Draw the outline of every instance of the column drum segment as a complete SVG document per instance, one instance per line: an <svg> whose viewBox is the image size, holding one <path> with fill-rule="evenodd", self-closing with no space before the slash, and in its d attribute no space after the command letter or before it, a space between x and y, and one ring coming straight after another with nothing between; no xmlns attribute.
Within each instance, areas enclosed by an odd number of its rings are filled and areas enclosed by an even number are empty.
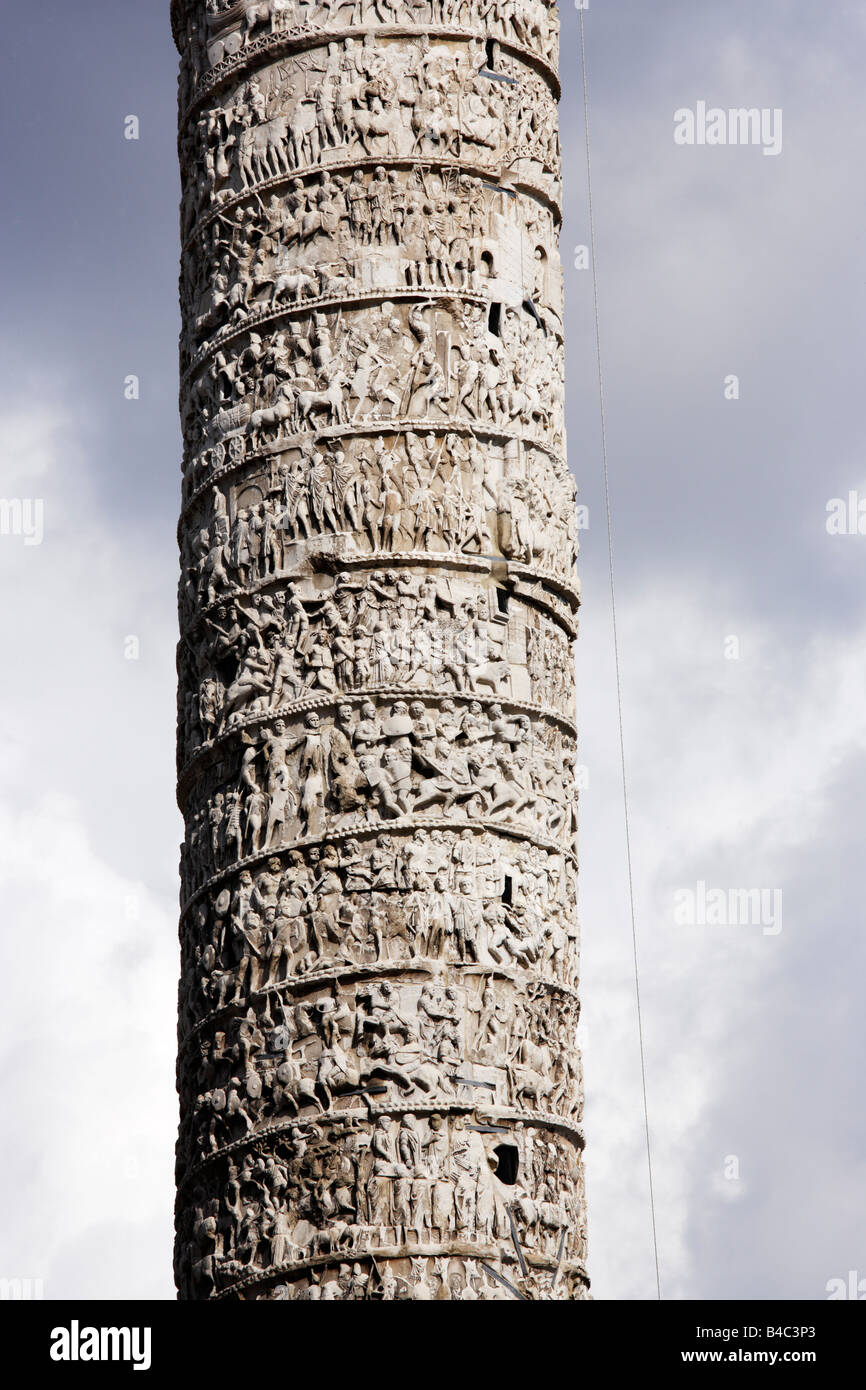
<svg viewBox="0 0 866 1390"><path fill-rule="evenodd" d="M184 1299L579 1299L587 1297L579 1048L574 644L579 600L575 490L565 459L556 6L474 0L174 0L171 19L181 58L181 413L183 428L177 797L183 814L176 1277Z"/></svg>

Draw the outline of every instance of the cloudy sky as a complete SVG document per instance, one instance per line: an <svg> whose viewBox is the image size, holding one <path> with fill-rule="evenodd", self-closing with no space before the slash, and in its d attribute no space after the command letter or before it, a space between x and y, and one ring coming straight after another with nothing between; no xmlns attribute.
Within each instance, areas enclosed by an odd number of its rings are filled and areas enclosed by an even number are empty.
<svg viewBox="0 0 866 1390"><path fill-rule="evenodd" d="M602 333L637 929L663 1297L823 1299L829 1279L866 1274L866 1123L862 1103L864 924L861 865L866 741L866 535L827 533L827 502L866 491L862 414L863 6L850 0L817 8L803 1L593 0L585 11ZM47 0L4 17L7 75L1 89L7 197L0 229L5 277L0 346L2 496L42 501L44 536L0 535L5 678L0 689L0 856L4 909L0 1043L8 1128L1 1170L7 1196L0 1276L44 1279L47 1297L173 1297L171 1263L178 818L174 803L176 525L180 448L176 409L177 270L176 61L165 3ZM573 269L574 249L589 242L577 11L564 2L562 56L570 462L591 517L581 553L585 603L578 665L583 762L588 770L581 835L591 1273L600 1300L655 1296L624 840L590 271ZM782 147L675 144L674 112L700 104L781 111ZM702 922L698 884L712 890L766 890L764 921ZM124 140L124 117L138 115L141 139ZM123 397L128 375L140 378L139 400Z"/></svg>

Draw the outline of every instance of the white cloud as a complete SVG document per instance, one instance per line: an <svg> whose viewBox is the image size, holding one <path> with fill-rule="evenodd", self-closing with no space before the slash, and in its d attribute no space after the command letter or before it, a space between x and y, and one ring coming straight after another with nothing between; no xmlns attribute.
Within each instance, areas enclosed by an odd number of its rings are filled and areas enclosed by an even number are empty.
<svg viewBox="0 0 866 1390"><path fill-rule="evenodd" d="M625 725L631 784L632 840L663 1296L704 1297L711 1278L694 1248L696 1234L712 1205L747 1195L765 1209L778 1202L778 1190L751 1181L739 1189L722 1178L726 1156L761 1145L760 1117L746 1124L718 1112L723 1096L747 1097L766 1067L769 1024L782 1019L788 972L797 966L821 911L820 898L802 901L797 891L802 856L831 859L839 819L846 814L834 791L839 769L866 753L866 675L861 661L866 628L842 637L806 633L795 648L754 616L740 622L743 660L724 661L719 594L655 585L621 605L621 644L625 675ZM582 921L591 1261L598 1297L653 1297L646 1169L616 741L611 702L609 631L597 610L584 623L580 653L583 754L592 778L582 809ZM785 896L782 934L768 937L751 925L677 927L673 919L673 891L701 880L717 888L780 888ZM800 1241L800 1254L775 1273L756 1256L752 1272L765 1271L764 1296L784 1296L811 1253ZM840 1181L852 1180L858 1161L836 1150L835 1165ZM846 980L821 1002L828 1011L845 1006ZM797 1201L793 1171L775 1180ZM718 1150L707 1163L707 1142L719 1134ZM832 1206L829 1187L815 1199ZM735 1277L728 1296L738 1296Z"/></svg>
<svg viewBox="0 0 866 1390"><path fill-rule="evenodd" d="M0 414L0 443L6 496L45 498L46 530L43 545L26 549L15 535L0 538L0 575L7 598L0 620L7 675L0 697L2 756L0 779L0 873L4 886L4 926L0 946L4 995L0 1033L10 1152L4 1166L7 1203L3 1275L44 1279L46 1297L171 1297L173 1146L177 1118L174 1073L177 954L175 917L177 818L172 812L173 688L171 610L153 604L146 540L125 518L108 519L95 498L72 409L39 410L24 387ZM141 663L123 661L122 636L140 623L149 636Z"/></svg>
<svg viewBox="0 0 866 1390"><path fill-rule="evenodd" d="M861 619L845 613L835 579L857 571L856 541L797 551L798 538L782 524L789 498L802 524L823 536L824 500L861 481L862 427L852 372L859 370L857 274L862 193L856 176L862 114L856 31L866 25L862 4L847 0L804 29L785 4L597 8L588 18L601 287L615 487L632 506L618 511L632 594L621 606L637 896L664 1295L821 1297L826 1280L863 1263L862 993L862 790L864 738ZM7 345L0 436L4 496L44 497L46 536L41 548L0 540L4 677L0 698L0 852L5 883L0 1044L8 1104L6 1277L44 1277L49 1296L170 1295L178 818L173 807L175 496L165 497L157 534L128 511L108 515L97 490L98 461L131 479L154 465L139 437L123 438L105 401L106 343L147 380L164 382L165 346L176 330L173 250L163 295L150 300L165 225L141 223L150 256L123 270L127 308L93 290L127 253L114 189L65 230L64 257L84 272L63 286L69 315L91 339L52 367L41 338L29 366ZM599 1298L653 1294L609 639L589 536L581 659L582 759L592 771L581 826L591 1271ZM673 109L696 98L785 108L785 154L777 161L750 150L675 150ZM722 885L782 885L786 926L779 937L672 926L671 891L702 878ZM588 275L570 281L571 454L585 500L592 500L593 352ZM563 132L569 195L579 202L565 247L587 240L580 120ZM722 371L743 373L745 406L714 457ZM563 8L565 111L580 114L573 7ZM55 309L30 271L21 322L55 324ZM696 535L712 569L733 568L727 593L697 588ZM743 639L743 661L724 663L720 643L733 630ZM793 583L779 581L766 550L790 553ZM755 615L777 588L789 624ZM142 661L123 662L123 637L142 636ZM143 65L142 90L160 93L161 67ZM757 517L757 547L741 544L750 513ZM722 1177L729 1154L742 1160L738 1183ZM792 633L790 612L826 631ZM772 491L770 512L754 507L761 487ZM95 380L83 385L78 352Z"/></svg>
<svg viewBox="0 0 866 1390"><path fill-rule="evenodd" d="M43 1279L46 1297L172 1297L170 1261L173 1170L171 1137L177 1121L174 1088L174 1008L165 982L176 970L173 924L143 885L118 874L97 854L81 828L80 808L70 798L48 793L25 815L0 805L0 872L4 885L5 928L0 941L0 970L7 985L3 1009L2 1066L10 1151L4 1163L4 1184L16 1200L7 1202L4 1235L4 1276ZM90 1262L83 1252L98 1245L99 1257Z"/></svg>

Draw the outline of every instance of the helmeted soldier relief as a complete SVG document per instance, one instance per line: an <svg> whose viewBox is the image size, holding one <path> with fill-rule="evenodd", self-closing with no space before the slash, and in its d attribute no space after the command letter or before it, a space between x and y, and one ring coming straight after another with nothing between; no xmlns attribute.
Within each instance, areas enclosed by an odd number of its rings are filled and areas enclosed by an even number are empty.
<svg viewBox="0 0 866 1390"><path fill-rule="evenodd" d="M575 489L565 462L556 5L550 0L172 0L173 31L179 49L182 266L181 410L183 434L178 732L179 800L183 813L176 1278L183 1299L580 1299L588 1296L578 1004L574 644L579 601Z"/></svg>

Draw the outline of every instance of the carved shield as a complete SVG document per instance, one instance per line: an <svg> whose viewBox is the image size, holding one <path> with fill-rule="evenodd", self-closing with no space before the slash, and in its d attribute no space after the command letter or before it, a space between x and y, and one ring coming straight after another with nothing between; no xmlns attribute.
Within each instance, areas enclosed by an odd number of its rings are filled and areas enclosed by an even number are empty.
<svg viewBox="0 0 866 1390"><path fill-rule="evenodd" d="M388 737L395 737L411 735L414 729L414 720L408 715L403 716L392 716L383 721L383 730Z"/></svg>

